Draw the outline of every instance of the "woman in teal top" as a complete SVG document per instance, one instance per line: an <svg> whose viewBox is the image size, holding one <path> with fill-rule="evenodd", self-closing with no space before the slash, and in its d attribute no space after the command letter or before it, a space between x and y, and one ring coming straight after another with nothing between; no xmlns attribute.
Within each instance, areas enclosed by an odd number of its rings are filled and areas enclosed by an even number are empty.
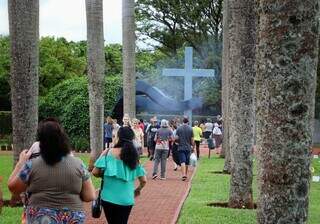
<svg viewBox="0 0 320 224"><path fill-rule="evenodd" d="M134 133L130 127L121 127L118 132L118 141L113 149L104 151L96 162L95 167L91 173L95 176L103 176L104 180L103 188L101 193L102 205L104 209L105 215L109 224L126 224L128 220L132 207L134 204L134 197L140 195L141 189L145 186L146 182L145 170L139 163L139 157L136 149L133 143ZM134 190L134 182L138 178L140 185Z"/></svg>

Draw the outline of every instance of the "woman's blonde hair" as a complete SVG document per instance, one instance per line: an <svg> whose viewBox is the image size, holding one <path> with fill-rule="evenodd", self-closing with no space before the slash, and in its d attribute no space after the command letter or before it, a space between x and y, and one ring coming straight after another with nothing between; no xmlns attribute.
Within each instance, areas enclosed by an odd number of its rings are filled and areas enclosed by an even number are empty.
<svg viewBox="0 0 320 224"><path fill-rule="evenodd" d="M109 124L113 124L113 120L109 115L106 119L106 122Z"/></svg>
<svg viewBox="0 0 320 224"><path fill-rule="evenodd" d="M133 126L135 124L139 124L140 121L136 118L133 118L132 121Z"/></svg>
<svg viewBox="0 0 320 224"><path fill-rule="evenodd" d="M124 114L123 118L122 122L123 120L123 124L126 125L125 123L128 122L127 123L128 126L131 126L131 121L130 117L127 113L125 114ZM125 122L125 119L127 119L127 121Z"/></svg>

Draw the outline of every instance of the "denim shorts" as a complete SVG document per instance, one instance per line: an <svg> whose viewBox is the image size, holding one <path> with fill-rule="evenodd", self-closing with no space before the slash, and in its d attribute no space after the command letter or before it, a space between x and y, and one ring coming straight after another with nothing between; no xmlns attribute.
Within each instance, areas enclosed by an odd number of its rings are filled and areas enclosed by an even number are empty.
<svg viewBox="0 0 320 224"><path fill-rule="evenodd" d="M190 161L190 150L180 150L178 151L179 155L179 160L181 164L184 163L186 164L184 165L189 165Z"/></svg>

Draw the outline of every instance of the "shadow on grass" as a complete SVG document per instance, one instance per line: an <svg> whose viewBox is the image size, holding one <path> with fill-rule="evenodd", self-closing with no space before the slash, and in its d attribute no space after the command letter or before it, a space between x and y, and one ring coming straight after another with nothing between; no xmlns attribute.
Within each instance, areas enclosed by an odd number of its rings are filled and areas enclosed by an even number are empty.
<svg viewBox="0 0 320 224"><path fill-rule="evenodd" d="M23 207L23 203L21 201L19 202L13 202L10 200L3 200L2 206L5 207Z"/></svg>
<svg viewBox="0 0 320 224"><path fill-rule="evenodd" d="M244 206L241 208L237 208L229 207L229 203L227 202L210 202L212 203L208 203L207 206L214 207L230 208L231 209L248 209L250 210L257 209L257 204L255 203L253 204L253 208L246 207Z"/></svg>
<svg viewBox="0 0 320 224"><path fill-rule="evenodd" d="M230 172L226 171L209 171L209 173L215 174L226 175L230 175Z"/></svg>

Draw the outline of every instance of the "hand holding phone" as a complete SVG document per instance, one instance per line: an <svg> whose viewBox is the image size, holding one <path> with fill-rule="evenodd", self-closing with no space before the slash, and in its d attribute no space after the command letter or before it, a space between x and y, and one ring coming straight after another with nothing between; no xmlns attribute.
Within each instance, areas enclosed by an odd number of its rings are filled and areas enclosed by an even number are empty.
<svg viewBox="0 0 320 224"><path fill-rule="evenodd" d="M32 152L33 151L29 150L26 149L22 151L19 156L19 161L17 162L21 163L25 163L28 159L29 160L32 154Z"/></svg>

